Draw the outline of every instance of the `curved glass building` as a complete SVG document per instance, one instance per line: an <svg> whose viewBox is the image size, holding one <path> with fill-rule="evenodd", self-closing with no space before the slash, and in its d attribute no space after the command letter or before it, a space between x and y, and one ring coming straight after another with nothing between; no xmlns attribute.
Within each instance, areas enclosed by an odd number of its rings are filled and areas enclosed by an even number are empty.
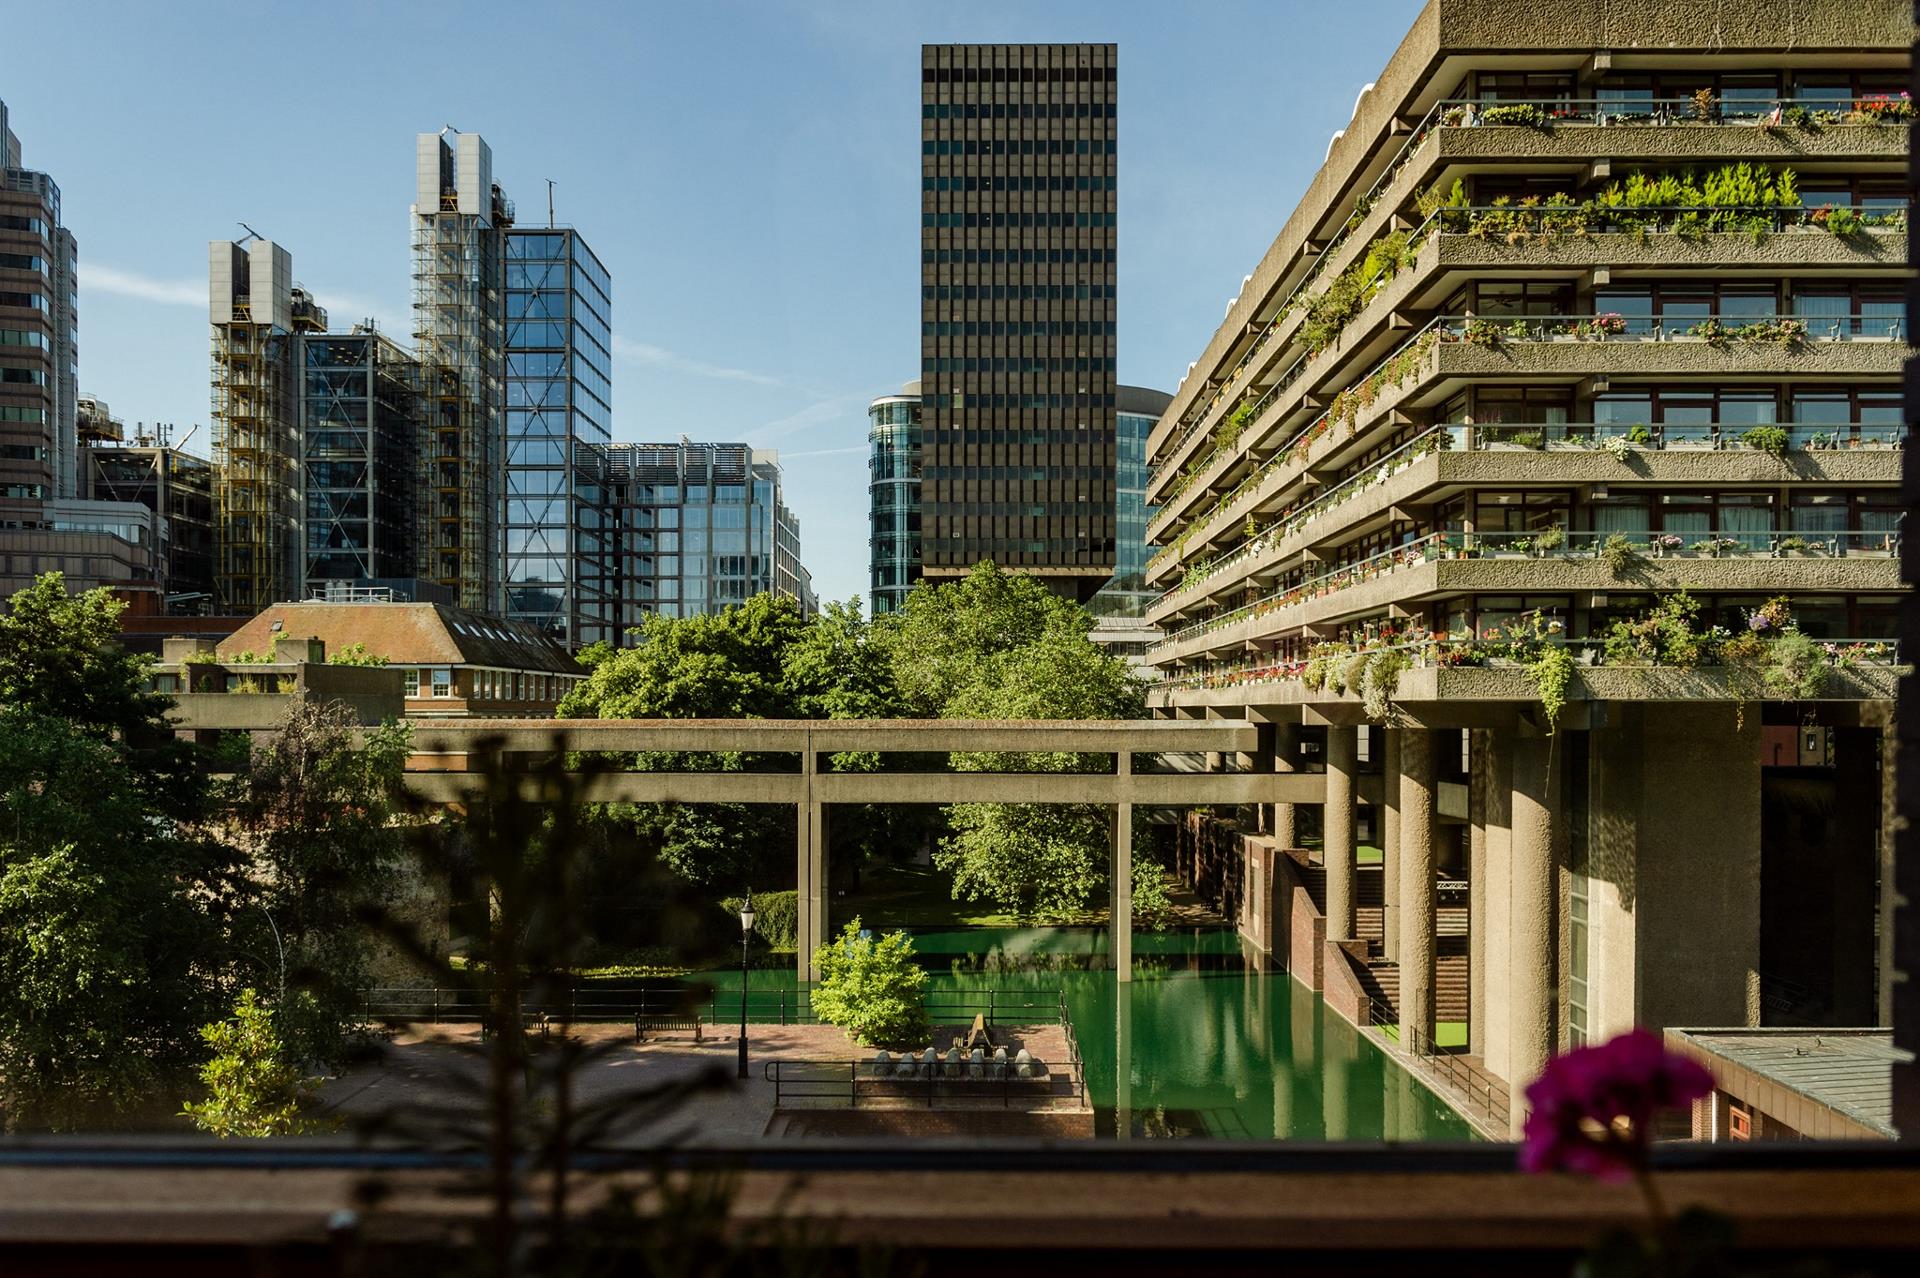
<svg viewBox="0 0 1920 1278"><path fill-rule="evenodd" d="M920 382L907 382L900 393L878 397L869 406L870 479L870 614L875 616L898 609L921 574L921 481L922 427Z"/></svg>

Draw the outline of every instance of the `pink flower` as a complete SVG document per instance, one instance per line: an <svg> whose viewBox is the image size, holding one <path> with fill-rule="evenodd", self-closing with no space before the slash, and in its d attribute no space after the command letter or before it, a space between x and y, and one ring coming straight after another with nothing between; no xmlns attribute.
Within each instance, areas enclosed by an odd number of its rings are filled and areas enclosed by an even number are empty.
<svg viewBox="0 0 1920 1278"><path fill-rule="evenodd" d="M1601 1044L1576 1049L1550 1060L1540 1077L1526 1089L1530 1107L1520 1157L1521 1169L1531 1172L1564 1170L1612 1181L1624 1180L1645 1166L1653 1116L1660 1110L1684 1106L1714 1090L1711 1075L1695 1061L1668 1051L1657 1033L1638 1028Z"/></svg>

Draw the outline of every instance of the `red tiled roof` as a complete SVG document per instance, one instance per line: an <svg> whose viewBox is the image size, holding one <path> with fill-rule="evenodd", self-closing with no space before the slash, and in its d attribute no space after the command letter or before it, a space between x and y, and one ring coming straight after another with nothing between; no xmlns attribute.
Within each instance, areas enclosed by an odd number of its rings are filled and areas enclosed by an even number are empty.
<svg viewBox="0 0 1920 1278"><path fill-rule="evenodd" d="M335 603L316 601L272 605L219 644L218 653L265 652L277 634L289 638L320 638L330 654L357 644L397 665L468 665L514 670L579 675L585 672L556 643L528 627L467 610L431 603Z"/></svg>

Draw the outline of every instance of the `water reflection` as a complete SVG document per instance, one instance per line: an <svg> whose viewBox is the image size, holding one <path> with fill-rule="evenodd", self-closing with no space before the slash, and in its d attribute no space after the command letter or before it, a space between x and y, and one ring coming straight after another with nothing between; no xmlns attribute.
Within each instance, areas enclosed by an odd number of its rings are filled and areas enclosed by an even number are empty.
<svg viewBox="0 0 1920 1278"><path fill-rule="evenodd" d="M1061 989L1074 1023L1102 1136L1128 1139L1204 1136L1241 1139L1459 1141L1473 1139L1471 1128L1345 1020L1327 1009L1316 994L1285 973L1268 971L1245 954L1231 929L1203 929L1135 937L1135 980L1123 988L1106 967L1107 938L1099 928L983 928L915 932L915 944L938 989L990 987L1008 993ZM753 985L792 983L791 973L756 971Z"/></svg>

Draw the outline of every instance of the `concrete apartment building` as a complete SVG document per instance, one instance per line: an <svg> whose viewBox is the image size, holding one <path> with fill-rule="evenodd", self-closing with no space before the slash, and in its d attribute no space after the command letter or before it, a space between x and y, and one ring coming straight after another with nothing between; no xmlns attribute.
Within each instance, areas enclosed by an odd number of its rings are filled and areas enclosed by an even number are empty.
<svg viewBox="0 0 1920 1278"><path fill-rule="evenodd" d="M1485 1111L1521 1112L1515 1096L1553 1051L1638 1024L1656 1026L1885 1025L1882 758L1894 678L1905 325L1908 7L1891 0L1622 6L1594 1L1431 0L1329 147L1327 160L1174 396L1150 439L1154 606L1158 714L1261 722L1271 744L1242 762L1258 769L1325 769L1327 803L1260 809L1257 832L1196 840L1246 931L1355 1020L1396 1022L1408 1051L1434 1054L1437 1028L1455 1023L1466 1042L1446 1063ZM1684 586L1701 610L1685 633L1780 634L1785 595L1809 649L1763 647L1746 668L1700 665L1648 627L1609 648L1603 636Z"/></svg>
<svg viewBox="0 0 1920 1278"><path fill-rule="evenodd" d="M929 45L922 48L921 573L934 579L961 577L983 558L1042 579L1069 598L1086 601L1113 574L1115 559L1114 439L1117 53L1113 45Z"/></svg>

